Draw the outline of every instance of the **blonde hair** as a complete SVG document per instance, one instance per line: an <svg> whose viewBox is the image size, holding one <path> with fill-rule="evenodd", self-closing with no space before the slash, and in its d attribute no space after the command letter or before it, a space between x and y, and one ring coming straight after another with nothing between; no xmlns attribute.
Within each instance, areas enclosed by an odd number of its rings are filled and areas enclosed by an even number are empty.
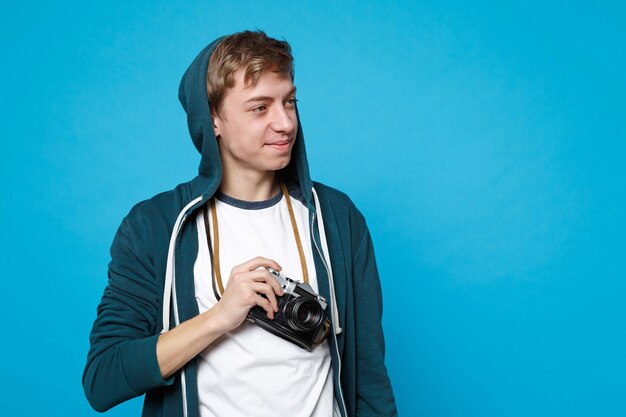
<svg viewBox="0 0 626 417"><path fill-rule="evenodd" d="M244 81L245 86L254 86L265 72L270 71L289 75L293 81L294 74L292 53L290 45L285 41L281 41L267 36L263 31L244 31L233 34L225 38L219 43L210 57L207 73L207 94L212 110L219 114L219 109L227 89L233 87L235 82L234 77L235 72L245 68Z"/></svg>

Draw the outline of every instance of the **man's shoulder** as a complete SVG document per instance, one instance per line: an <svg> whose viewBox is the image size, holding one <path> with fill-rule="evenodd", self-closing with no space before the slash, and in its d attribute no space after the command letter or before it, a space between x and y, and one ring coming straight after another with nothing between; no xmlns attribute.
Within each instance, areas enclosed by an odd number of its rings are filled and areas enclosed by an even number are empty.
<svg viewBox="0 0 626 417"><path fill-rule="evenodd" d="M350 223L365 223L365 220L361 212L350 197L346 193L335 188L316 181L312 182L319 197L322 208L330 208L336 215L350 219Z"/></svg>
<svg viewBox="0 0 626 417"><path fill-rule="evenodd" d="M319 182L313 180L313 185L320 199L329 201L332 204L339 204L350 205L354 206L354 204L350 198L346 193L335 188Z"/></svg>
<svg viewBox="0 0 626 417"><path fill-rule="evenodd" d="M177 186L171 189L157 194L149 198L136 203L130 210L125 220L130 222L140 227L153 227L158 224L170 228L174 224L179 213L191 199L190 185L192 181L188 181L177 185Z"/></svg>

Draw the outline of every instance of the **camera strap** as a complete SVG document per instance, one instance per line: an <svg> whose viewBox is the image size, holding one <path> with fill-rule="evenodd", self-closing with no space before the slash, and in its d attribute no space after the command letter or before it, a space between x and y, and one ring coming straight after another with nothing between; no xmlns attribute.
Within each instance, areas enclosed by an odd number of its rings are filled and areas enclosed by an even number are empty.
<svg viewBox="0 0 626 417"><path fill-rule="evenodd" d="M217 211L215 204L215 196L210 201L210 206L206 205L203 213L208 247L211 253L213 274L213 287L215 295L218 301L221 299L221 296L224 292L224 288L221 273L219 257L219 237ZM309 280L308 269L296 221L290 196L285 184L279 178L278 182L285 198L297 247L303 274L304 283L308 284ZM213 245L211 245L208 214L209 209L211 212L211 218L213 226Z"/></svg>

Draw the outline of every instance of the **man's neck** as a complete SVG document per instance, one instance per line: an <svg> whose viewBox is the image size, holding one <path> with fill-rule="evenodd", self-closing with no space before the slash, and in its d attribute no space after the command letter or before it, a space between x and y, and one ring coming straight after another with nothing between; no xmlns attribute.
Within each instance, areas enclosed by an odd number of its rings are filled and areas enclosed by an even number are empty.
<svg viewBox="0 0 626 417"><path fill-rule="evenodd" d="M222 180L219 189L219 191L231 197L245 201L260 201L269 200L278 193L279 186L276 180L276 175L274 171L268 171L263 173L253 172L239 172L235 175L229 173L226 169L223 173Z"/></svg>

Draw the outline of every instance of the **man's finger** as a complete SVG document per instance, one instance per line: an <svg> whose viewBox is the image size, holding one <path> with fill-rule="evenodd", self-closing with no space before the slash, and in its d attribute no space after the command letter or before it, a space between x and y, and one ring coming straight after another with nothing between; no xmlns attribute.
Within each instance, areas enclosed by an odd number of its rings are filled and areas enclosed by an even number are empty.
<svg viewBox="0 0 626 417"><path fill-rule="evenodd" d="M253 281L260 282L265 282L271 286L276 294L280 296L283 296L283 291L280 285L274 276L266 270L261 269L250 272L250 276Z"/></svg>
<svg viewBox="0 0 626 417"><path fill-rule="evenodd" d="M256 257L244 263L233 268L233 272L243 272L252 271L258 269L259 267L270 268L274 269L279 272L283 268L274 260L262 257Z"/></svg>
<svg viewBox="0 0 626 417"><path fill-rule="evenodd" d="M255 282L250 285L250 288L258 294L263 294L267 300L269 300L272 310L276 312L278 311L278 304L276 296L275 296L273 288L267 284Z"/></svg>
<svg viewBox="0 0 626 417"><path fill-rule="evenodd" d="M268 318L273 319L274 319L274 311L269 301L265 298L260 295L257 294L256 298L255 299L255 303L266 311Z"/></svg>

